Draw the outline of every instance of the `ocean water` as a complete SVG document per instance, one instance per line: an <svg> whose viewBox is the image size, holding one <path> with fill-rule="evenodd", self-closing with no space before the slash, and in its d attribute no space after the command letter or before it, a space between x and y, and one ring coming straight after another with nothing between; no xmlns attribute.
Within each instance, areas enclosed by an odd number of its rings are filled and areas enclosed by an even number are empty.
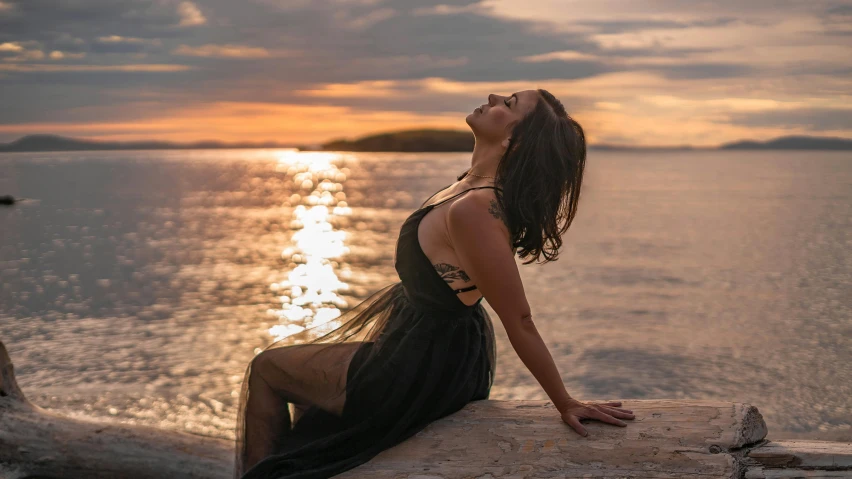
<svg viewBox="0 0 852 479"><path fill-rule="evenodd" d="M426 198L455 179L469 164L469 154L366 154L264 150L167 151L0 154L0 193L30 199L0 211L0 338L10 353L22 391L37 405L66 414L156 426L233 439L236 399L246 365L260 347L309 325L327 321L381 287L398 280L391 259L401 222ZM852 440L852 399L852 155L846 152L771 151L611 152L591 150L578 212L556 263L519 266L535 320L571 395L583 400L673 398L739 401L756 405L768 423L770 439L801 437ZM548 399L513 351L497 314L484 302L495 323L499 361L491 399Z"/></svg>

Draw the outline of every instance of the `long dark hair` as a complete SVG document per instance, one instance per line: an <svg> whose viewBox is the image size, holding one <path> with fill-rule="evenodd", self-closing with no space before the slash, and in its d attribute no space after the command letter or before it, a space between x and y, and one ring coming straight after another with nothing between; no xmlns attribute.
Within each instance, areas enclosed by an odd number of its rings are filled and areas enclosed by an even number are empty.
<svg viewBox="0 0 852 479"><path fill-rule="evenodd" d="M520 258L532 257L522 264L528 264L545 257L543 263L556 260L562 243L561 235L569 228L576 214L585 164L586 148L584 132L581 126L568 115L562 103L546 90L538 89L540 97L534 110L517 123L513 129L509 145L498 164L495 181L497 199L501 206L510 232L513 246ZM457 178L460 179L467 175L467 171Z"/></svg>

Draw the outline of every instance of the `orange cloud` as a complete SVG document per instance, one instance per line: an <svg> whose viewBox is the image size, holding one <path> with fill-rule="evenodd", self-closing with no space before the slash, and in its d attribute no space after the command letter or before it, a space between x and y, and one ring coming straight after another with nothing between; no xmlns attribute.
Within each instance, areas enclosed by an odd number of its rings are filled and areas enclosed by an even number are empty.
<svg viewBox="0 0 852 479"><path fill-rule="evenodd" d="M17 42L6 42L1 44L0 45L0 52L19 52L25 49Z"/></svg>
<svg viewBox="0 0 852 479"><path fill-rule="evenodd" d="M30 41L25 42L5 42L0 45L0 52L9 53L15 53L16 55L9 57L4 57L2 61L11 62L19 62L31 60L42 60L45 56L43 51L36 49L28 49L23 45L38 45L38 42Z"/></svg>
<svg viewBox="0 0 852 479"><path fill-rule="evenodd" d="M147 39L132 37L127 37L116 35L111 35L107 36L102 36L97 39L99 43L114 44L126 43L131 44L148 44L160 46L163 42L159 39Z"/></svg>
<svg viewBox="0 0 852 479"><path fill-rule="evenodd" d="M402 82L396 81L366 81L364 82L342 84L338 83L332 84L325 84L316 89L294 90L294 94L311 97L332 98L387 98L402 95L395 89L400 86Z"/></svg>
<svg viewBox="0 0 852 479"><path fill-rule="evenodd" d="M193 26L206 24L207 20L206 18L195 4L189 1L183 1L178 6L178 13L181 18L180 25L183 26Z"/></svg>
<svg viewBox="0 0 852 479"><path fill-rule="evenodd" d="M264 58L273 56L270 51L264 48L227 44L221 45L208 44L194 47L186 45L181 45L171 53L178 55L202 57L244 58ZM283 52L279 52L274 56L282 56Z"/></svg>
<svg viewBox="0 0 852 479"><path fill-rule="evenodd" d="M81 59L87 56L85 52L74 53L70 53L57 50L55 50L50 53L49 57L55 60L59 60L71 58L72 59Z"/></svg>

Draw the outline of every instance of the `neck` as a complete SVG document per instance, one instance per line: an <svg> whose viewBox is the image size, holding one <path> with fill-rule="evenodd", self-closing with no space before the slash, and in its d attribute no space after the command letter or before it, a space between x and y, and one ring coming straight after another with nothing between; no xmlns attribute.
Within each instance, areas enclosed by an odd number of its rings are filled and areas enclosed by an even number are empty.
<svg viewBox="0 0 852 479"><path fill-rule="evenodd" d="M496 176L497 167L500 159L504 153L501 145L493 145L482 142L476 142L474 148L472 155L470 172L484 176Z"/></svg>

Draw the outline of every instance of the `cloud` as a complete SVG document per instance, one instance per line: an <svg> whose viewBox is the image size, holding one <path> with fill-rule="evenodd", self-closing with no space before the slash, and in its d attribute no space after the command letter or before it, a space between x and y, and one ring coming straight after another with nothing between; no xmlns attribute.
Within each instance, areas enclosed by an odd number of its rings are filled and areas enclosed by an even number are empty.
<svg viewBox="0 0 852 479"><path fill-rule="evenodd" d="M642 69L658 72L664 76L669 78L684 79L706 79L729 78L739 78L746 77L755 70L751 66L735 63L690 62L670 65L653 65L643 66Z"/></svg>
<svg viewBox="0 0 852 479"><path fill-rule="evenodd" d="M390 8L380 8L364 15L349 19L346 22L349 29L357 30L364 29L396 15L396 11Z"/></svg>
<svg viewBox="0 0 852 479"><path fill-rule="evenodd" d="M44 64L26 64L6 65L0 64L0 71L13 72L108 72L177 72L190 70L194 67L183 65L157 64L138 64L116 65L66 65Z"/></svg>
<svg viewBox="0 0 852 479"><path fill-rule="evenodd" d="M85 58L86 54L85 52L76 53L62 52L64 51L55 50L50 53L49 58L56 60L69 59L80 59Z"/></svg>
<svg viewBox="0 0 852 479"><path fill-rule="evenodd" d="M516 60L521 62L532 63L536 63L547 62L557 60L563 61L584 60L597 60L601 59L597 55L571 50L567 50L563 51L555 51L542 54L518 57Z"/></svg>
<svg viewBox="0 0 852 479"><path fill-rule="evenodd" d="M161 45L162 43L160 39L147 39L131 37L125 37L117 35L111 35L107 36L101 36L97 38L97 41L101 43L112 44L124 43L137 44L142 44Z"/></svg>
<svg viewBox="0 0 852 479"><path fill-rule="evenodd" d="M22 62L32 60L42 60L45 56L44 52L38 49L38 42L28 41L24 42L5 42L0 45L0 58L5 62Z"/></svg>
<svg viewBox="0 0 852 479"><path fill-rule="evenodd" d="M656 20L652 19L618 20L606 19L608 20L580 20L576 24L586 26L599 34L620 34L626 32L631 32L635 33L652 30L684 29L698 27L722 27L731 24L737 20L731 17L721 17L719 18L706 18L684 21L668 19L660 19Z"/></svg>
<svg viewBox="0 0 852 479"><path fill-rule="evenodd" d="M600 102L595 102L594 107L603 110L622 110L622 105L618 103L614 102L598 101Z"/></svg>
<svg viewBox="0 0 852 479"><path fill-rule="evenodd" d="M66 45L78 47L84 45L86 42L81 38L70 35L66 33L61 33L53 39L54 43L58 45Z"/></svg>
<svg viewBox="0 0 852 479"><path fill-rule="evenodd" d="M350 84L329 84L323 85L317 88L297 90L293 91L293 95L320 98L369 99L385 99L402 96L406 87L411 88L411 85L404 85L403 82L391 81L369 81Z"/></svg>
<svg viewBox="0 0 852 479"><path fill-rule="evenodd" d="M72 39L79 39L88 42L98 37L117 34L128 37L156 37L160 34L173 35L178 28L181 20L174 3L158 0L125 0L118 2L111 0L80 0L70 1L40 0L1 0L14 6L15 15L0 15L0 42L23 38L49 43Z"/></svg>
<svg viewBox="0 0 852 479"><path fill-rule="evenodd" d="M246 59L265 58L272 56L271 52L265 48L228 44L222 45L206 44L208 45L195 46L181 45L171 53L178 55L201 57L240 58ZM281 52L276 55L281 55Z"/></svg>
<svg viewBox="0 0 852 479"><path fill-rule="evenodd" d="M380 0L377 6L390 7L402 11L410 12L414 14L418 14L423 12L434 11L441 13L457 13L460 11L466 11L477 8L482 9L481 0L384 0ZM371 1L366 1L365 4L369 5Z"/></svg>
<svg viewBox="0 0 852 479"><path fill-rule="evenodd" d="M521 3L517 0L484 0L481 7L491 9L496 14L504 17L535 20L562 19L572 22L592 21L611 22L615 16L617 21L668 21L683 22L704 21L708 19L741 18L756 19L773 23L779 19L800 16L821 14L827 5L837 4L839 2L822 0L807 2L768 0L752 0L745 2L738 0L716 0L712 2L685 2L681 0L598 0L582 2L559 0L525 0Z"/></svg>
<svg viewBox="0 0 852 479"><path fill-rule="evenodd" d="M15 42L6 42L1 44L0 45L0 52L20 52L24 49L19 43Z"/></svg>
<svg viewBox="0 0 852 479"><path fill-rule="evenodd" d="M449 15L461 13L473 13L482 8L480 5L473 3L466 5L453 5L441 4L415 8L410 12L414 15Z"/></svg>
<svg viewBox="0 0 852 479"><path fill-rule="evenodd" d="M194 3L187 1L183 1L178 6L178 13L180 17L180 26L193 26L206 24L207 20L196 5Z"/></svg>
<svg viewBox="0 0 852 479"><path fill-rule="evenodd" d="M838 5L828 9L822 17L822 24L826 34L833 35L852 35L852 5Z"/></svg>
<svg viewBox="0 0 852 479"><path fill-rule="evenodd" d="M163 41L158 38L143 38L117 35L113 34L96 37L89 45L89 51L98 54L140 54L139 56L146 56L141 54L162 51Z"/></svg>

